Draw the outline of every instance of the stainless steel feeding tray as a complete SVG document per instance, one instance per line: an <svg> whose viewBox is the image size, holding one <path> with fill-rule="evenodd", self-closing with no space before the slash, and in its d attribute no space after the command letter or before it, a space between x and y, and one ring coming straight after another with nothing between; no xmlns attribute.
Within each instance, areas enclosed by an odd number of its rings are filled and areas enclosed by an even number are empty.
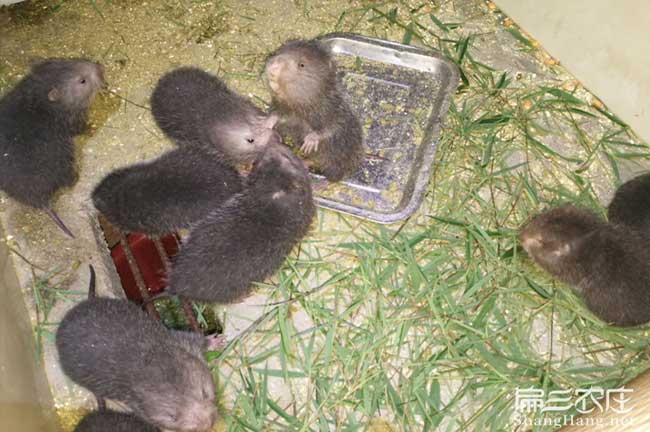
<svg viewBox="0 0 650 432"><path fill-rule="evenodd" d="M338 64L338 78L346 97L362 122L367 156L363 165L353 177L319 192L315 201L323 207L381 223L391 223L405 219L417 210L421 203L431 172L442 121L448 109L451 96L458 84L459 73L455 64L437 53L406 45L352 34L332 33L318 39L331 49Z"/></svg>

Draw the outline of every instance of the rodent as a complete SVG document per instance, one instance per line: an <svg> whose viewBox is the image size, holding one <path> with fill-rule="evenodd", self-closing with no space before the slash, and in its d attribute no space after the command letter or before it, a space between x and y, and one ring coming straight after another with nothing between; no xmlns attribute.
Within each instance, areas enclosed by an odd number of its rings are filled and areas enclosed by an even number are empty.
<svg viewBox="0 0 650 432"><path fill-rule="evenodd" d="M336 65L329 50L318 41L294 40L286 43L268 57L264 71L272 94L272 118L266 125L272 125L277 118L279 130L283 130L292 137L294 145L300 145L304 154L315 162L318 170L331 182L336 182L352 175L357 171L364 159L363 134L361 123L343 96L336 79Z"/></svg>
<svg viewBox="0 0 650 432"><path fill-rule="evenodd" d="M608 219L612 222L623 224L645 232L650 234L650 173L633 178L622 185L621 185L616 192L608 208Z"/></svg>
<svg viewBox="0 0 650 432"><path fill-rule="evenodd" d="M212 375L202 355L211 342L200 335L187 332L171 331L149 316L133 303L120 299L98 298L90 294L95 289L92 275L88 299L74 306L63 318L56 332L56 344L62 369L70 379L92 392L99 398L111 399L124 404L137 416L159 428L186 431L205 431L210 429L216 420L215 393Z"/></svg>
<svg viewBox="0 0 650 432"><path fill-rule="evenodd" d="M192 300L221 303L231 303L251 293L253 282L262 281L278 269L292 249L308 232L315 210L308 171L303 161L284 145L269 146L265 153L258 158L247 180L247 185L242 193L235 195L220 207L216 209L195 227L173 263L167 293L182 296Z"/></svg>
<svg viewBox="0 0 650 432"><path fill-rule="evenodd" d="M218 77L195 67L182 67L165 74L157 83L150 100L153 115L160 129L169 137L180 145L189 143L203 145L205 149L217 155L232 165L249 164L270 144L279 144L280 136L270 128L264 127L267 115L249 100L239 95L232 90Z"/></svg>
<svg viewBox="0 0 650 432"><path fill-rule="evenodd" d="M151 235L161 235L182 228L188 228L208 214L210 210L224 202L233 195L242 191L243 179L235 169L216 158L211 157L205 150L188 145L174 149L153 160L128 166L109 173L95 188L92 194L93 204L107 219L113 225L126 232L139 232Z"/></svg>
<svg viewBox="0 0 650 432"><path fill-rule="evenodd" d="M85 416L77 425L74 432L160 432L160 429L147 423L133 414L118 412L110 410L102 410L92 412Z"/></svg>
<svg viewBox="0 0 650 432"><path fill-rule="evenodd" d="M623 225L605 222L589 211L567 204L545 212L533 218L521 231L520 238L522 245L530 257L544 270L566 283L573 286L583 298L588 308L605 322L619 326L633 326L650 321L650 251L647 246L650 240L649 236Z"/></svg>
<svg viewBox="0 0 650 432"><path fill-rule="evenodd" d="M103 68L100 64L82 59L50 59L34 65L27 76L17 83L0 101L0 188L12 198L28 206L44 210L65 233L74 237L51 208L51 200L59 189L72 186L77 181L73 137L85 132L88 109L95 95L104 85Z"/></svg>

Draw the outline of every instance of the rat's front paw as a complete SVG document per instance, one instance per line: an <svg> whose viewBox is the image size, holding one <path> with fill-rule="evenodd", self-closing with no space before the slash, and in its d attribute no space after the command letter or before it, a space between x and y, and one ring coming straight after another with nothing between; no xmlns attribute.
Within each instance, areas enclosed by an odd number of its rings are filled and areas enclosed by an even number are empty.
<svg viewBox="0 0 650 432"><path fill-rule="evenodd" d="M307 155L318 150L320 138L317 133L313 132L307 134L304 138L303 144L300 149L305 155Z"/></svg>

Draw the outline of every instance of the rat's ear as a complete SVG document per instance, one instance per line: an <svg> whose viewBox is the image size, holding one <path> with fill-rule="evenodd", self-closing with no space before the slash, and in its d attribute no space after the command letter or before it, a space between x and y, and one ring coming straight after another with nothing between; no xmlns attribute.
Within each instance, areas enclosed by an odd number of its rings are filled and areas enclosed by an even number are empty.
<svg viewBox="0 0 650 432"><path fill-rule="evenodd" d="M56 87L55 87L51 89L48 94L48 99L52 102L53 102L57 101L60 97L60 92L58 88Z"/></svg>
<svg viewBox="0 0 650 432"><path fill-rule="evenodd" d="M264 114L259 114L255 113L248 117L249 120L253 127L257 129L269 129L273 127L267 127L266 123L268 118L268 116Z"/></svg>
<svg viewBox="0 0 650 432"><path fill-rule="evenodd" d="M143 376L145 376L153 383L160 383L169 379L169 376L174 376L174 366L178 360L169 351L159 347L154 347L144 354L144 366L142 369Z"/></svg>

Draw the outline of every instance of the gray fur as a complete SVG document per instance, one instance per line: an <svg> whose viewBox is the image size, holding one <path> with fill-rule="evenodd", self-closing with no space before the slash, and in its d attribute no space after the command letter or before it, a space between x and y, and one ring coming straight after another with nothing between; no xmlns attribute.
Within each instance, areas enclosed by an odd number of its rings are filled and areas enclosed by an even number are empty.
<svg viewBox="0 0 650 432"><path fill-rule="evenodd" d="M650 236L623 225L604 222L588 211L569 205L564 205L536 216L523 229L520 236L524 248L534 261L553 276L575 287L582 296L588 308L607 323L620 326L632 326L650 321L650 250L647 246L650 242Z"/></svg>
<svg viewBox="0 0 650 432"><path fill-rule="evenodd" d="M180 145L201 145L206 150L218 156L232 165L250 163L271 143L279 143L280 137L271 130L263 127L262 123L267 115L248 100L229 89L221 79L197 68L183 67L169 72L160 79L151 97L152 113L161 130Z"/></svg>
<svg viewBox="0 0 650 432"><path fill-rule="evenodd" d="M83 132L86 127L87 111L94 96L103 84L103 69L100 65L84 60L53 60L42 61L33 66L29 74L24 78L0 100L0 188L12 198L26 205L43 210L48 209L56 192L75 183L77 178L75 167L73 137ZM53 213L53 220L59 218Z"/></svg>
<svg viewBox="0 0 650 432"><path fill-rule="evenodd" d="M193 300L222 303L230 303L247 295L253 290L252 283L263 280L277 271L291 250L307 233L315 212L308 172L302 161L286 147L277 145L269 148L257 162L248 179L248 184L243 192L234 196L211 214L195 228L173 264L170 279L169 294L180 295Z"/></svg>
<svg viewBox="0 0 650 432"><path fill-rule="evenodd" d="M95 189L92 195L95 206L113 225L124 231L140 232L152 235L161 235L182 228L188 228L206 216L210 210L218 206L234 194L241 192L243 185L241 176L231 167L212 157L202 149L189 146L182 146L153 160L119 169L106 176Z"/></svg>
<svg viewBox="0 0 650 432"><path fill-rule="evenodd" d="M93 412L85 416L76 427L74 432L159 432L159 429L145 422L139 418L131 414L112 411L99 411Z"/></svg>
<svg viewBox="0 0 650 432"><path fill-rule="evenodd" d="M204 344L187 349L193 338L186 338L181 342L178 336L150 317L135 305L125 300L102 298L94 298L81 302L66 314L57 331L56 342L62 369L73 381L91 391L99 398L111 399L125 404L138 416L159 427L176 430L205 430L210 428L216 420L214 384L211 373L202 357Z"/></svg>
<svg viewBox="0 0 650 432"><path fill-rule="evenodd" d="M317 41L296 40L288 42L271 55L267 61L266 72L269 82L275 82L271 87L273 97L272 108L281 119L277 129L291 136L295 145L300 147L306 135L311 132L315 132L321 137L318 150L312 155L306 155L315 161L318 169L329 181L336 182L354 174L364 160L363 134L360 122L342 95L336 81L336 66L329 51ZM283 64L277 77L270 77L269 65L281 61ZM279 90L272 89L276 84Z"/></svg>
<svg viewBox="0 0 650 432"><path fill-rule="evenodd" d="M626 225L644 232L650 234L650 174L645 174L636 177L620 186L610 204L608 210L608 217L610 221Z"/></svg>

